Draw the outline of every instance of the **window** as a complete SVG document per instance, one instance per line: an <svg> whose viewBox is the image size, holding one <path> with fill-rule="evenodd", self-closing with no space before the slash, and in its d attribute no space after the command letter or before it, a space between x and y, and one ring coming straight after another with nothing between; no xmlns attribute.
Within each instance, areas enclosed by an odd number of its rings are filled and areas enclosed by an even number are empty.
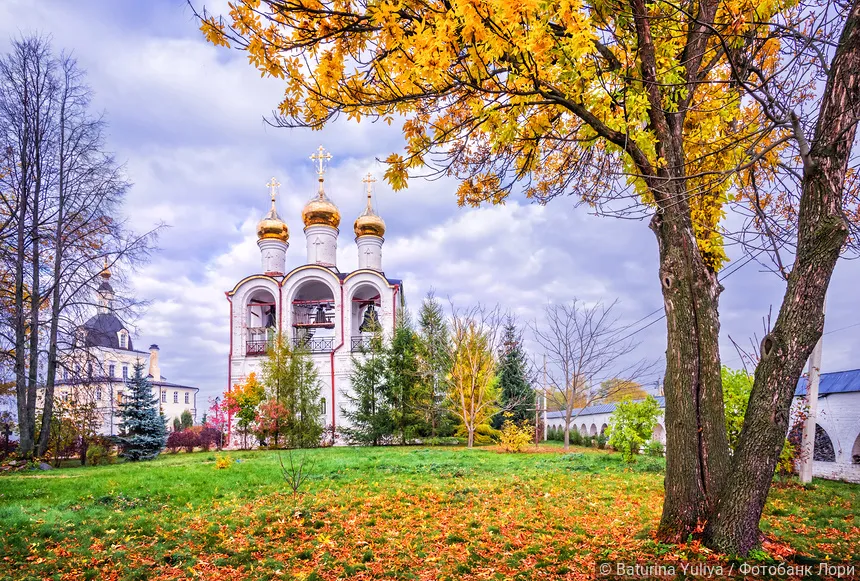
<svg viewBox="0 0 860 581"><path fill-rule="evenodd" d="M174 391L173 394L173 403L178 403L178 392Z"/></svg>
<svg viewBox="0 0 860 581"><path fill-rule="evenodd" d="M110 378L115 376L115 364L111 363L109 366L108 374Z"/></svg>
<svg viewBox="0 0 860 581"><path fill-rule="evenodd" d="M91 362L88 362L87 367L87 374L89 378L92 378L93 374L93 367Z"/></svg>
<svg viewBox="0 0 860 581"><path fill-rule="evenodd" d="M325 415L326 411L326 400L325 398L321 398L320 403L320 413L321 415Z"/></svg>
<svg viewBox="0 0 860 581"><path fill-rule="evenodd" d="M117 394L117 402L118 404L122 404L123 402L123 392L121 391L120 390Z"/></svg>
<svg viewBox="0 0 860 581"><path fill-rule="evenodd" d="M97 386L95 390L95 399L99 401L102 399L102 390L101 386Z"/></svg>
<svg viewBox="0 0 860 581"><path fill-rule="evenodd" d="M68 370L65 370L64 368L62 375L64 381L68 381Z"/></svg>
<svg viewBox="0 0 860 581"><path fill-rule="evenodd" d="M125 332L120 332L120 347L124 349L127 348L127 336Z"/></svg>
<svg viewBox="0 0 860 581"><path fill-rule="evenodd" d="M161 399L162 403L166 403L167 401L167 395L166 391L162 391L161 394Z"/></svg>
<svg viewBox="0 0 860 581"><path fill-rule="evenodd" d="M185 404L189 404L190 403L189 398L189 394L190 393L186 392L184 394L184 402Z"/></svg>
<svg viewBox="0 0 860 581"><path fill-rule="evenodd" d="M123 379L128 379L128 367L127 365L123 365L122 371L123 375Z"/></svg>

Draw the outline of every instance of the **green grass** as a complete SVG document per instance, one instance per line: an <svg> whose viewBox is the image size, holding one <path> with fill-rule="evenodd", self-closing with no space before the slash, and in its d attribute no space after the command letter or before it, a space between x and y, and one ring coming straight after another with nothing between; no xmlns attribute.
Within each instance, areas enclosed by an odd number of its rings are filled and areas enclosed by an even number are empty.
<svg viewBox="0 0 860 581"><path fill-rule="evenodd" d="M294 498L282 478L277 451L229 452L233 463L225 470L215 470L215 453L165 455L152 462L0 476L0 578L116 578L121 579L184 578L193 574L234 579L363 577L368 578L513 578L538 569L551 577L570 571L587 571L597 560L655 558L668 554L703 558L697 543L671 548L652 540L662 501L663 459L641 457L634 465L624 465L619 455L585 448L566 454L547 446L542 454L506 454L488 450L408 448L331 448L303 452L314 464L302 494ZM815 559L860 560L860 486L816 480L813 488L773 488L762 527L772 539Z"/></svg>

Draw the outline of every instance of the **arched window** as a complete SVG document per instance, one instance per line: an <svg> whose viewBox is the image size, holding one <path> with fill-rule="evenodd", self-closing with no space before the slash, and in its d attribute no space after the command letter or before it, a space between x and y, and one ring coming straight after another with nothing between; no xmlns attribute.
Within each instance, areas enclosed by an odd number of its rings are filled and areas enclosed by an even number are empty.
<svg viewBox="0 0 860 581"><path fill-rule="evenodd" d="M246 345L246 356L264 356L270 347L277 332L279 315L277 311L274 294L265 288L257 288L251 292L247 300L245 319Z"/></svg>
<svg viewBox="0 0 860 581"><path fill-rule="evenodd" d="M291 310L292 342L295 347L314 353L331 352L335 347L335 299L332 288L328 284L316 279L309 279L299 284L291 300Z"/></svg>
<svg viewBox="0 0 860 581"><path fill-rule="evenodd" d="M815 438L813 458L814 461L831 462L835 462L835 452L830 438L827 433L820 425L816 424Z"/></svg>
<svg viewBox="0 0 860 581"><path fill-rule="evenodd" d="M321 415L325 415L326 411L326 400L325 398L321 398L320 403L320 413Z"/></svg>

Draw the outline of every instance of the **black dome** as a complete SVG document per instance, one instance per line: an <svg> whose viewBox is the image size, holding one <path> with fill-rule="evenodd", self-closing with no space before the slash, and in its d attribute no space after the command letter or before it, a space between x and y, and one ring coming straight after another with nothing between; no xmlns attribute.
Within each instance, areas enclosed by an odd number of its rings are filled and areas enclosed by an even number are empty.
<svg viewBox="0 0 860 581"><path fill-rule="evenodd" d="M115 314L111 313L100 313L89 319L83 326L85 333L85 341L87 347L103 347L120 349L118 333L126 328ZM127 341L126 350L133 350L132 340L129 334Z"/></svg>

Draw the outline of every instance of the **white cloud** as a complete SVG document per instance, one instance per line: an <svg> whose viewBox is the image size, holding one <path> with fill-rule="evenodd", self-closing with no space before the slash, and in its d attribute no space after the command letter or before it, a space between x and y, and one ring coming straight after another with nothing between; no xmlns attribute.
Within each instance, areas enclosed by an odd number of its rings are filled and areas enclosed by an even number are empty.
<svg viewBox="0 0 860 581"><path fill-rule="evenodd" d="M661 307L656 243L646 223L595 218L561 198L542 208L518 198L499 208L457 209L453 180L412 181L408 190L395 193L381 182L383 167L376 160L401 147L397 128L379 124L339 122L321 132L271 128L262 121L279 101L282 83L260 78L242 54L205 44L184 1L122 4L106 0L70 3L9 0L0 4L0 38L38 30L53 37L55 48L73 50L94 89L96 109L104 109L111 126L111 142L134 184L124 210L139 231L163 221L171 226L160 237L161 250L148 266L126 276L138 297L152 302L139 324L139 344L159 343L165 373L171 380L200 385L209 396L227 387L228 304L223 294L244 276L260 269L254 229L269 203L265 183L274 174L282 184L278 206L291 231L288 265L300 265L305 254L300 211L317 186L308 155L322 142L336 156L326 178L326 190L342 211L339 263L347 271L357 264L351 224L364 204L363 176L369 171L377 176L374 204L388 225L384 258L387 275L403 279L409 303L415 309L429 288L457 303L498 303L527 320L537 317L546 301L620 299L619 310L630 323ZM751 264L728 280L721 300L723 351L726 361L735 357L728 335L746 344L748 337L761 332L761 317L781 300L782 284ZM856 262L839 265L829 296L828 330L860 321L855 308ZM858 327L826 335L824 368L857 367ZM665 349L665 323L657 322L641 333L643 355L658 359Z"/></svg>

